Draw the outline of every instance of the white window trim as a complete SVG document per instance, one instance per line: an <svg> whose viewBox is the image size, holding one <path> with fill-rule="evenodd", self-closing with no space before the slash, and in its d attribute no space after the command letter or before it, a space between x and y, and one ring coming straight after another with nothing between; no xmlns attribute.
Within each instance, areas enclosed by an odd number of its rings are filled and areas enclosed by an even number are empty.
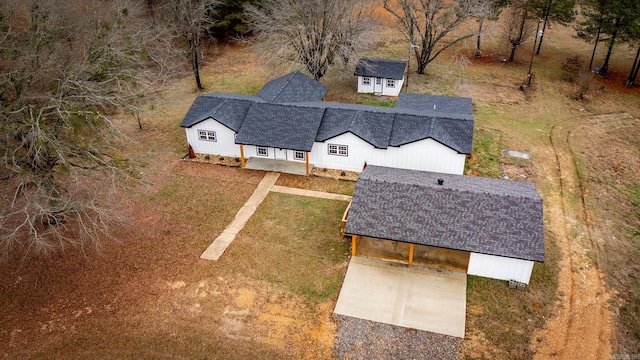
<svg viewBox="0 0 640 360"><path fill-rule="evenodd" d="M266 147L256 146L256 156L264 157L268 157L268 147ZM262 154L261 155L260 150L264 149L265 153L266 154Z"/></svg>
<svg viewBox="0 0 640 360"><path fill-rule="evenodd" d="M197 131L199 140L204 141L218 142L217 141L217 136L216 131L211 130L199 129Z"/></svg>
<svg viewBox="0 0 640 360"><path fill-rule="evenodd" d="M370 86L371 84L371 78L369 77L362 77L362 85Z"/></svg>
<svg viewBox="0 0 640 360"><path fill-rule="evenodd" d="M327 146L329 156L330 155L343 156L348 157L348 145L334 144L328 144L328 148Z"/></svg>
<svg viewBox="0 0 640 360"><path fill-rule="evenodd" d="M395 88L395 84L396 80L394 79L386 79L386 86L389 88Z"/></svg>
<svg viewBox="0 0 640 360"><path fill-rule="evenodd" d="M295 151L294 149L294 160L305 161L306 157L306 153L303 151ZM302 154L302 156L300 157L297 156L300 154Z"/></svg>

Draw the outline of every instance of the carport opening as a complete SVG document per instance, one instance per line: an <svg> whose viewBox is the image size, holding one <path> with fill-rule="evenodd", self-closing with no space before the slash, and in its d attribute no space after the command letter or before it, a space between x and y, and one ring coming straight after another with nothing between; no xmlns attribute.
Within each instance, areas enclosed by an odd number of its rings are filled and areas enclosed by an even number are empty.
<svg viewBox="0 0 640 360"><path fill-rule="evenodd" d="M466 273L468 268L470 253L467 252L423 245L414 244L413 248L412 265L422 266L444 270ZM400 263L409 264L411 248L411 244L403 242L388 240L384 240L370 237L360 236L359 235L355 255L370 258Z"/></svg>

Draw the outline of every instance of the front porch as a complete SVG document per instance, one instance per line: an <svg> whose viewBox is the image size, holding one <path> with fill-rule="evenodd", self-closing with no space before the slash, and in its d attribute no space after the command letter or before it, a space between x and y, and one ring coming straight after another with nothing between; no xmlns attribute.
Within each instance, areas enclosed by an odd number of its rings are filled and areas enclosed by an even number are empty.
<svg viewBox="0 0 640 360"><path fill-rule="evenodd" d="M296 175L309 175L314 165L304 162L299 162L283 160L277 160L273 159L252 157L246 160L244 167L248 169L269 171L293 174Z"/></svg>

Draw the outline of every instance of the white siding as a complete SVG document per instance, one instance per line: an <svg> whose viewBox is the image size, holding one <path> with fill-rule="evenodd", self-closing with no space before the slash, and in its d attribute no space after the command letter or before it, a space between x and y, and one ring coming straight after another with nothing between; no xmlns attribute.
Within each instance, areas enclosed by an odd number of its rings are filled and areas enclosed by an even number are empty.
<svg viewBox="0 0 640 360"><path fill-rule="evenodd" d="M377 149L351 133L346 133L320 143L314 143L310 156L310 163L317 167L355 171L362 171L365 162L373 165L456 174L462 174L464 170L465 156L431 139L426 139L398 147L389 147L385 149ZM328 155L328 144L348 145L348 156Z"/></svg>
<svg viewBox="0 0 640 360"><path fill-rule="evenodd" d="M363 79L362 75L357 77L358 85L358 90L356 90L360 93L372 93L374 92L374 88L375 78L373 77L369 77L370 81L370 85L364 85L363 83Z"/></svg>
<svg viewBox="0 0 640 360"><path fill-rule="evenodd" d="M404 79L400 80L395 80L395 82L394 87L388 87L387 84L387 79L383 78L382 85L383 86L382 95L391 96L398 96L401 90L403 83Z"/></svg>
<svg viewBox="0 0 640 360"><path fill-rule="evenodd" d="M514 280L528 284L530 279L534 263L530 261L475 253L471 253L467 273L471 275L475 275L502 280Z"/></svg>
<svg viewBox="0 0 640 360"><path fill-rule="evenodd" d="M185 128L187 140L196 153L238 157L240 156L239 145L234 143L235 137L235 132L217 121L211 118L194 125L190 128ZM207 141L199 139L198 130L204 130L215 131L216 135L216 141Z"/></svg>
<svg viewBox="0 0 640 360"><path fill-rule="evenodd" d="M374 83L375 85L377 77L369 77L370 81L370 85L363 85L363 76L358 76L358 93L376 93L380 95L393 96L398 96L402 88L404 79L399 80L395 80L395 87L387 87L387 78L381 78L381 85L379 85L374 88ZM379 90L381 86L381 91Z"/></svg>

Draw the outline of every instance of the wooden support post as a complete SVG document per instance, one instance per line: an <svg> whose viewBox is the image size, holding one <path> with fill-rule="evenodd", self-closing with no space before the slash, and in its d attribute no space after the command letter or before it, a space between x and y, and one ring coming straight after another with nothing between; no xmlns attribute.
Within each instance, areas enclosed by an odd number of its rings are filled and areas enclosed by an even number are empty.
<svg viewBox="0 0 640 360"><path fill-rule="evenodd" d="M243 168L245 167L245 163L244 152L243 145L241 144L239 144L240 148L240 152L241 166Z"/></svg>
<svg viewBox="0 0 640 360"><path fill-rule="evenodd" d="M408 264L411 265L412 265L413 261L414 249L414 244L410 244L409 251L409 255Z"/></svg>
<svg viewBox="0 0 640 360"><path fill-rule="evenodd" d="M307 152L305 153L306 167L306 174L308 177L309 173L309 152Z"/></svg>
<svg viewBox="0 0 640 360"><path fill-rule="evenodd" d="M356 255L357 243L359 236L360 235L352 235L352 256L354 256Z"/></svg>

